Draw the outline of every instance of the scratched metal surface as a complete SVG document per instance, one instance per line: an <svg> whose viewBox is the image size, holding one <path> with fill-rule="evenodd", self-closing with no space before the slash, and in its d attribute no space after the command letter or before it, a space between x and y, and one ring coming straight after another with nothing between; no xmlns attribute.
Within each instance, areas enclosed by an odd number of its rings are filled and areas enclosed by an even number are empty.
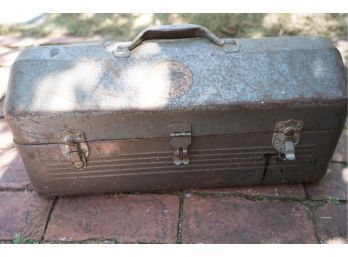
<svg viewBox="0 0 348 257"><path fill-rule="evenodd" d="M28 49L21 54L13 66L8 98L7 111L15 115L34 112L45 113L72 111L101 110L113 111L128 110L152 110L193 108L250 103L294 102L312 99L331 99L344 98L346 94L346 83L340 54L328 40L323 38L296 37L248 39L237 40L241 47L239 52L227 53L220 47L202 39L178 40L170 40L144 43L133 51L129 58L114 58L111 52L113 46L106 47L102 44L91 44L67 46L53 46ZM158 69L157 65L168 60L174 60L185 65L192 73L192 85L186 94L180 97L170 98L168 93L172 78L165 69Z"/></svg>
<svg viewBox="0 0 348 257"><path fill-rule="evenodd" d="M17 142L24 143L54 142L54 132L68 127L86 131L88 140L167 136L167 124L173 116L176 121L188 121L197 122L192 126L200 135L222 133L255 132L272 131L278 119L297 118L293 113L299 113L298 118L307 118L314 115L304 112L303 108L319 104L335 105L336 107L321 110L323 116L332 120L331 124L322 124L314 117L305 121L305 129L339 129L346 111L346 79L340 54L330 41L324 38L306 37L278 37L280 38L235 39L240 46L239 52L227 53L222 48L204 39L192 39L147 41L133 50L128 58L113 57L114 43L85 44L66 46L49 46L26 49L17 59L12 68L6 102L5 112ZM170 91L173 84L177 86L181 82L162 65L169 62L174 61L183 65L192 75L192 85L185 85L186 94L176 97L171 97ZM214 116L221 125L218 131L202 119L198 119L191 110L199 112L212 110L211 114L203 112L202 116L211 117L210 123L214 124ZM259 110L263 108L277 108L282 107L289 108L277 116L267 116L264 110L258 117ZM216 110L231 109L231 111L213 115ZM332 108L339 114L331 117ZM303 110L290 109L299 105ZM151 115L157 111L164 115ZM258 109L249 112L245 109ZM243 124L243 116L236 113L245 114ZM237 121L230 118L239 117ZM244 112L239 109L242 105Z"/></svg>

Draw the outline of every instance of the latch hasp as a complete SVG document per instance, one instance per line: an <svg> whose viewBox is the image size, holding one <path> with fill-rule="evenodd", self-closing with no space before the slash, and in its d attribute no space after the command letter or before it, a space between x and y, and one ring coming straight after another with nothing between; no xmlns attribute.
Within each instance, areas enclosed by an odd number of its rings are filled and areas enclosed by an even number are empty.
<svg viewBox="0 0 348 257"><path fill-rule="evenodd" d="M286 160L296 160L295 153L295 147L300 141L301 133L303 129L304 122L299 120L289 119L289 120L276 123L275 132L273 135L272 143L274 147L279 153L281 157L284 156Z"/></svg>
<svg viewBox="0 0 348 257"><path fill-rule="evenodd" d="M89 155L89 150L84 133L81 131L69 129L65 129L67 130L56 132L56 136L62 143L58 144L65 158L72 162L73 168L81 170L87 168L87 159Z"/></svg>
<svg viewBox="0 0 348 257"><path fill-rule="evenodd" d="M170 135L169 133L170 143L173 148L174 148L173 161L175 165L181 165L181 164L185 165L189 164L190 160L188 149L191 144L191 124L187 123L177 123L175 124L171 124L170 127Z"/></svg>

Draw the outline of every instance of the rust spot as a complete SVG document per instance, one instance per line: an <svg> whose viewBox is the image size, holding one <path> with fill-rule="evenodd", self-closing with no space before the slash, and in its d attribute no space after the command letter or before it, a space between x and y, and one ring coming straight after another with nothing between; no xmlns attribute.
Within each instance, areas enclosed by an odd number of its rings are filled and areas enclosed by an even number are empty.
<svg viewBox="0 0 348 257"><path fill-rule="evenodd" d="M187 91L191 88L192 82L192 74L188 67L184 65L184 64L177 61L165 61L156 65L155 69L164 69L168 70L170 82L169 96L170 98L174 98L182 96L187 93Z"/></svg>

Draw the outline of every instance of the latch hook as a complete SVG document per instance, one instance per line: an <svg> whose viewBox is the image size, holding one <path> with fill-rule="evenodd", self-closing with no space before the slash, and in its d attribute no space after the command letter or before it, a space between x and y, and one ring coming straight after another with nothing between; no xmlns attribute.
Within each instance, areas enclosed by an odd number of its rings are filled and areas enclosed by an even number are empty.
<svg viewBox="0 0 348 257"><path fill-rule="evenodd" d="M273 135L272 143L274 147L279 153L280 155L284 155L286 160L296 160L295 153L295 146L299 143L300 139L301 133L303 129L304 122L291 119L289 120L276 123L275 133Z"/></svg>
<svg viewBox="0 0 348 257"><path fill-rule="evenodd" d="M65 158L71 161L74 168L81 170L87 167L87 159L89 155L89 151L85 136L83 132L69 129L62 131L56 133L56 137L62 142L59 146Z"/></svg>
<svg viewBox="0 0 348 257"><path fill-rule="evenodd" d="M189 164L190 160L188 149L191 143L191 124L185 123L181 123L177 124L171 124L171 128L170 128L172 132L169 135L171 144L174 149L173 160L174 164L177 165L181 165L181 164L185 165Z"/></svg>

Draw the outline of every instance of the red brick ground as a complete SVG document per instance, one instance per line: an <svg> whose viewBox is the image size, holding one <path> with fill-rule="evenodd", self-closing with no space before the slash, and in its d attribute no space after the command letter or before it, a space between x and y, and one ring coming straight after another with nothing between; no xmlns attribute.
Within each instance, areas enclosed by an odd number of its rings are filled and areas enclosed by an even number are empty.
<svg viewBox="0 0 348 257"><path fill-rule="evenodd" d="M141 243L347 243L347 188L348 180L347 157L347 129L344 130L326 176L317 183L309 185L290 185L188 190L177 192L154 194L105 194L89 196L67 197L49 199L41 198L33 191L21 160L13 145L11 133L3 118L3 101L0 101L0 241L11 242L16 237L31 239L41 242L98 242ZM13 45L20 47L50 43L49 41L41 42L29 38L9 39L0 37L0 44L4 45L0 54L0 66L9 66L18 52L13 50ZM12 48L7 51L5 44L12 44ZM0 83L6 80L6 75L3 80L0 76ZM10 70L2 68L2 72Z"/></svg>
<svg viewBox="0 0 348 257"><path fill-rule="evenodd" d="M35 240L41 240L45 229L47 220L48 220L52 204L52 200L46 200L38 197L36 193L23 191L19 192L4 191L0 193L0 240L11 240L17 235L24 237L29 237Z"/></svg>
<svg viewBox="0 0 348 257"><path fill-rule="evenodd" d="M317 228L320 241L324 243L348 243L347 236L347 204L325 203L324 205L316 207L314 212L314 216L315 222Z"/></svg>
<svg viewBox="0 0 348 257"><path fill-rule="evenodd" d="M184 200L184 209L182 233L182 239L183 243L316 243L317 240L313 232L313 226L305 207L301 203L295 202L273 201L254 201L236 197L220 196L222 197L210 196L190 196Z"/></svg>
<svg viewBox="0 0 348 257"><path fill-rule="evenodd" d="M98 239L99 240L112 239L118 242L133 243L176 243L179 205L179 200L177 196L173 195L146 194L132 195L115 195L109 194L104 195L73 197L59 199L51 215L45 236L45 241L81 241Z"/></svg>

